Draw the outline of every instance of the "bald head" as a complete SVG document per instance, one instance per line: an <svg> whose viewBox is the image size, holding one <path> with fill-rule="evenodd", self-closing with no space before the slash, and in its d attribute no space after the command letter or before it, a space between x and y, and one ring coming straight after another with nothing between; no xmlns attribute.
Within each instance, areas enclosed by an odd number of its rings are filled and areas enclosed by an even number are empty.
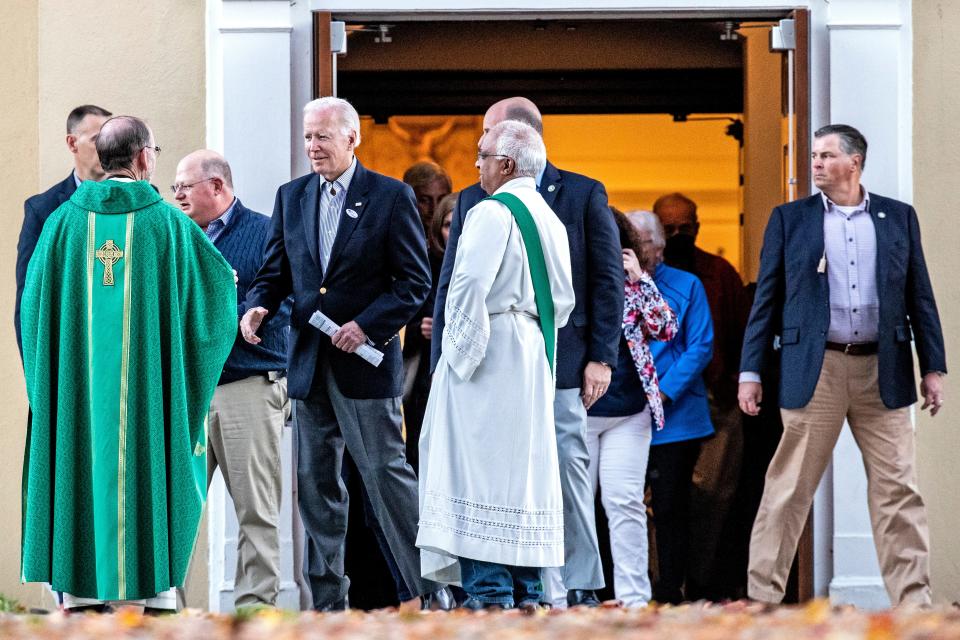
<svg viewBox="0 0 960 640"><path fill-rule="evenodd" d="M699 224L697 214L697 206L695 202L681 193L672 193L661 196L653 205L653 211L659 218L665 230L666 237L671 237L679 233L696 238L699 230Z"/></svg>
<svg viewBox="0 0 960 640"><path fill-rule="evenodd" d="M543 129L541 113L535 104L527 98L518 96L501 100L489 107L484 117L483 126L485 133L498 124L507 120L516 120L524 123L534 128L537 133L542 135Z"/></svg>
<svg viewBox="0 0 960 640"><path fill-rule="evenodd" d="M233 191L232 171L226 159L220 154L215 151L206 149L195 151L189 154L182 159L178 165L178 174L181 168L199 170L206 177L215 177L221 179L226 187Z"/></svg>
<svg viewBox="0 0 960 640"><path fill-rule="evenodd" d="M156 158L152 132L142 119L131 116L116 116L106 121L101 127L96 143L96 149L103 171L109 174L123 174L138 180L149 180L155 166Z"/></svg>
<svg viewBox="0 0 960 640"><path fill-rule="evenodd" d="M214 220L218 218L230 207L234 200L232 174L229 164L221 154L211 150L198 150L187 155L178 164L173 189L176 201L180 209L204 229Z"/></svg>

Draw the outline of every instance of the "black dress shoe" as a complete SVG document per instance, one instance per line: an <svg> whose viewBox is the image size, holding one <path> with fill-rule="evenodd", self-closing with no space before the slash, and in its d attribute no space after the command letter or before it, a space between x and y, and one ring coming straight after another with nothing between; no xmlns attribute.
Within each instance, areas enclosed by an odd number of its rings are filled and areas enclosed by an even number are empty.
<svg viewBox="0 0 960 640"><path fill-rule="evenodd" d="M509 606L495 603L486 603L472 596L466 599L460 607L470 611L493 610L502 610L509 609Z"/></svg>
<svg viewBox="0 0 960 640"><path fill-rule="evenodd" d="M521 602L517 605L517 609L523 613L528 615L532 615L541 609L541 605L538 601L534 600L526 600Z"/></svg>
<svg viewBox="0 0 960 640"><path fill-rule="evenodd" d="M590 590L573 589L567 591L567 601L568 607L584 606L589 607L597 607L601 604L594 591Z"/></svg>
<svg viewBox="0 0 960 640"><path fill-rule="evenodd" d="M452 591L447 587L442 587L436 591L426 594L421 597L422 602L421 607L422 610L443 611L449 611L456 607L456 603Z"/></svg>

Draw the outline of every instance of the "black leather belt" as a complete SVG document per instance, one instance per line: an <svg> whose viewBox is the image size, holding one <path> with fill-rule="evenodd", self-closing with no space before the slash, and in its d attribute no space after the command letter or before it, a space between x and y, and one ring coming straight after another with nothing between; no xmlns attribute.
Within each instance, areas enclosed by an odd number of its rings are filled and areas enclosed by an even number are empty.
<svg viewBox="0 0 960 640"><path fill-rule="evenodd" d="M847 355L860 356L873 355L878 352L878 342L860 343L838 343L827 341L825 347L830 350L840 351Z"/></svg>

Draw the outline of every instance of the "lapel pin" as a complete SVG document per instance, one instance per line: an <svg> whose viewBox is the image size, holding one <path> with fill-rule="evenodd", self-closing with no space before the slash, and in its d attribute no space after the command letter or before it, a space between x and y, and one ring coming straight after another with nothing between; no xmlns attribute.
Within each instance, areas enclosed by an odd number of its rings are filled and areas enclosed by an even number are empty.
<svg viewBox="0 0 960 640"><path fill-rule="evenodd" d="M877 217L881 219L885 218L886 216L885 212L881 211L882 212L878 212Z"/></svg>
<svg viewBox="0 0 960 640"><path fill-rule="evenodd" d="M553 192L555 191L556 187L556 186L552 184L548 186L547 190L552 193Z"/></svg>
<svg viewBox="0 0 960 640"><path fill-rule="evenodd" d="M360 207L362 206L362 202L356 202L354 206L359 208Z"/></svg>
<svg viewBox="0 0 960 640"><path fill-rule="evenodd" d="M346 213L350 218L354 218L354 219L358 218L358 213L352 209L347 208L349 209L346 209Z"/></svg>

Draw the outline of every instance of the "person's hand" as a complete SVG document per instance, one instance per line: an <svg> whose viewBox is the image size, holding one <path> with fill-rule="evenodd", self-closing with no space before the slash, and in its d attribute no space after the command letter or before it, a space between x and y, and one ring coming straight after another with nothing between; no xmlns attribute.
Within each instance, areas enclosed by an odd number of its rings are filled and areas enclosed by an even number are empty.
<svg viewBox="0 0 960 640"><path fill-rule="evenodd" d="M627 276L632 283L635 283L641 279L642 268L636 255L632 249L626 248L622 250L622 255L624 270Z"/></svg>
<svg viewBox="0 0 960 640"><path fill-rule="evenodd" d="M249 343L254 345L258 344L262 341L256 334L264 318L268 314L268 310L262 307L254 307L247 310L240 322L240 328L243 338Z"/></svg>
<svg viewBox="0 0 960 640"><path fill-rule="evenodd" d="M428 340L432 339L433 317L426 317L422 319L420 327L421 333L424 338Z"/></svg>
<svg viewBox="0 0 960 640"><path fill-rule="evenodd" d="M939 411L943 403L943 383L941 374L937 372L930 372L923 376L920 386L920 390L924 400L920 411L930 408L930 415L935 416Z"/></svg>
<svg viewBox="0 0 960 640"><path fill-rule="evenodd" d="M589 410L606 392L611 381L612 371L609 366L598 362L589 362L585 368L583 376L583 383L581 391L581 396L585 409Z"/></svg>
<svg viewBox="0 0 960 640"><path fill-rule="evenodd" d="M366 336L364 332L355 321L350 321L342 326L338 331L331 336L331 340L334 346L348 353L355 353L359 347L366 343Z"/></svg>
<svg viewBox="0 0 960 640"><path fill-rule="evenodd" d="M740 382L738 390L738 401L741 409L746 415L755 416L759 414L762 397L762 387L760 383L756 382Z"/></svg>

